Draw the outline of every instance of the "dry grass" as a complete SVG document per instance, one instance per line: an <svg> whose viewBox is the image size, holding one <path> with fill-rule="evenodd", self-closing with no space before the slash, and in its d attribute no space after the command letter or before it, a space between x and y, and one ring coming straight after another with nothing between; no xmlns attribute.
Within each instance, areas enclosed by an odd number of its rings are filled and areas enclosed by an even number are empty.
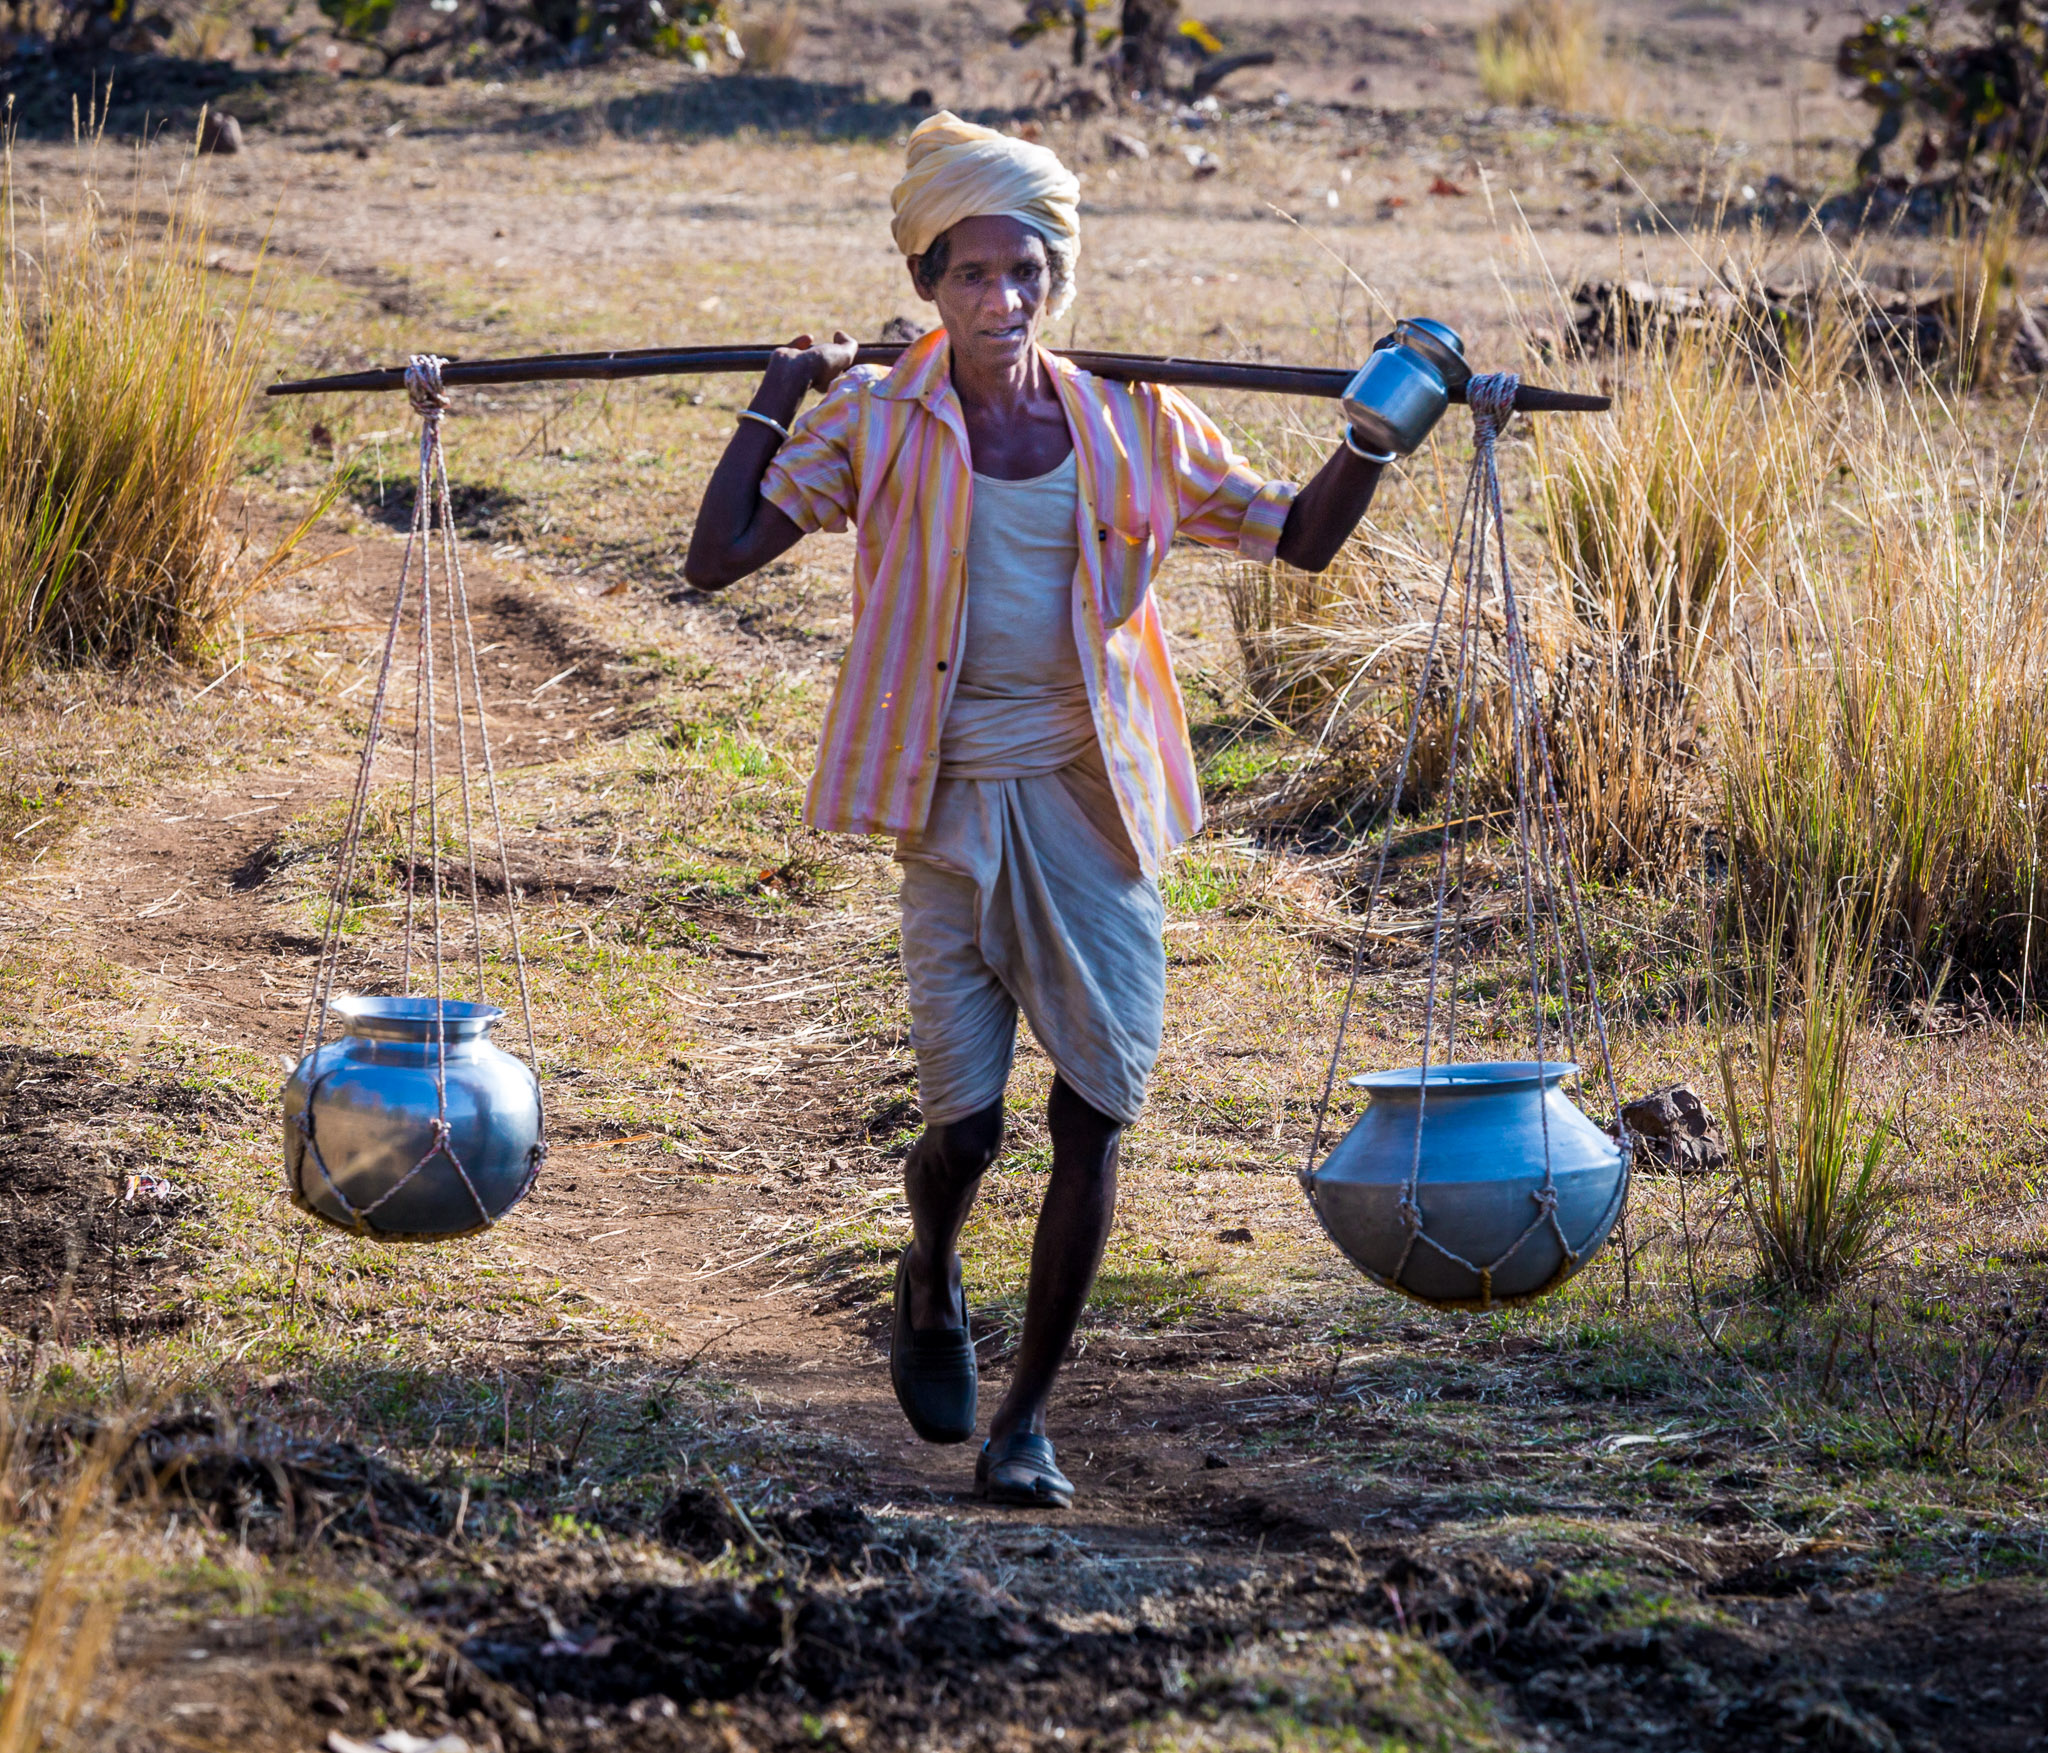
<svg viewBox="0 0 2048 1753"><path fill-rule="evenodd" d="M171 192L161 236L146 236L138 220L110 226L91 175L69 219L26 225L15 201L10 168L5 189L6 261L0 272L0 581L0 674L16 673L33 661L126 661L146 651L189 652L221 624L241 588L220 526L224 496L239 470L240 422L259 366L265 318L253 278L235 289L223 310L222 282L206 269L207 234L200 202L183 176Z"/></svg>
<svg viewBox="0 0 2048 1753"><path fill-rule="evenodd" d="M1750 880L1752 903L1805 917L1845 896L1884 943L1881 970L1903 997L1931 998L1950 978L1984 981L1987 996L2025 1012L2033 1000L2048 934L2038 927L2048 753L2041 726L2048 699L2048 622L2033 581L2048 528L2038 501L2040 466L2031 446L1987 464L1971 416L1953 426L1939 409L1871 397L1849 463L1853 486L1839 508L1854 532L1832 541L1811 530L1783 594L1770 600L1754 640L1731 665L1718 736L1726 822Z"/></svg>
<svg viewBox="0 0 2048 1753"><path fill-rule="evenodd" d="M1605 55L1598 7L1589 0L1516 0L1479 29L1477 44L1481 87L1488 99L1498 104L1543 105L1566 110L1584 109L1602 74Z"/></svg>
<svg viewBox="0 0 2048 1753"><path fill-rule="evenodd" d="M126 1579L117 1551L107 1538L113 1497L111 1475L144 1413L131 1408L104 1416L82 1445L48 1422L41 1392L33 1385L24 1399L0 1394L0 1523L9 1524L7 1559L0 1566L0 1587L32 1579L0 1696L0 1753L85 1744L75 1737L94 1711L107 1703L106 1664L122 1614Z"/></svg>
<svg viewBox="0 0 2048 1753"><path fill-rule="evenodd" d="M744 64L749 71L766 75L777 75L785 70L803 35L803 20L795 0L788 1L772 15L750 16L739 25L737 33L744 53Z"/></svg>

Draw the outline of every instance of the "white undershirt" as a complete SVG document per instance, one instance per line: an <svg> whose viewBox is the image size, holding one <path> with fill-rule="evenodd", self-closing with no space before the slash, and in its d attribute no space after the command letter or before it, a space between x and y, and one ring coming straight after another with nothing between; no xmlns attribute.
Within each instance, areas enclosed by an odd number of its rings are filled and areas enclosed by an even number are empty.
<svg viewBox="0 0 2048 1753"><path fill-rule="evenodd" d="M958 677L941 738L941 777L992 779L1030 777L1055 771L1085 754L1096 743L1096 728L1073 630L1072 588L1079 561L1078 485L1075 455L1071 451L1055 469L1032 479L1009 482L975 473L967 559L966 629Z"/></svg>

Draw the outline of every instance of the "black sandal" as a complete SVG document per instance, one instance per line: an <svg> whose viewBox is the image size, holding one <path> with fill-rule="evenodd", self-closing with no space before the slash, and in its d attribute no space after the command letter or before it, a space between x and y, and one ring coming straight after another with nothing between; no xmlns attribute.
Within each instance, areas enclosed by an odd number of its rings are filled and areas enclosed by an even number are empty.
<svg viewBox="0 0 2048 1753"><path fill-rule="evenodd" d="M976 1491L991 1503L1031 1508L1071 1508L1075 1487L1057 1466L1054 1447L1048 1437L1019 1428L998 1442L993 1439L983 1445L976 1465Z"/></svg>
<svg viewBox="0 0 2048 1753"><path fill-rule="evenodd" d="M919 1332L911 1324L907 1277L908 1247L899 1258L895 1284L890 1363L892 1382L898 1402L913 1429L926 1443L951 1444L967 1441L975 1432L978 1397L978 1373L975 1353L967 1327L963 1293L960 1309L961 1327Z"/></svg>

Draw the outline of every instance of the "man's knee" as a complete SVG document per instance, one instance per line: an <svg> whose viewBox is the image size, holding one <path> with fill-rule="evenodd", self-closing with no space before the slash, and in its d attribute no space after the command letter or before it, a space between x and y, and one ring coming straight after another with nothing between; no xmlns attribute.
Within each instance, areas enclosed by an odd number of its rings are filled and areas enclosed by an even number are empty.
<svg viewBox="0 0 2048 1753"><path fill-rule="evenodd" d="M1124 1128L1124 1123L1097 1109L1069 1085L1063 1077L1056 1075L1052 1086L1047 1113L1048 1124L1056 1136L1065 1134L1076 1142L1106 1148L1114 1144Z"/></svg>
<svg viewBox="0 0 2048 1753"><path fill-rule="evenodd" d="M988 1107L965 1117L928 1128L935 1152L949 1173L962 1178L977 1178L992 1165L1000 1151L1004 1126L1004 1106L1000 1099Z"/></svg>

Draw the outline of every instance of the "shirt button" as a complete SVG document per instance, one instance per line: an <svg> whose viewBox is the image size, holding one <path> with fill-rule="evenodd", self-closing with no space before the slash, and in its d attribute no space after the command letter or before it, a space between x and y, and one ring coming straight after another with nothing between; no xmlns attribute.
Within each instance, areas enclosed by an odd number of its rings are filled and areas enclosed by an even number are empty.
<svg viewBox="0 0 2048 1753"><path fill-rule="evenodd" d="M939 672L945 672L948 668L948 664L946 660L938 660L936 667Z"/></svg>

